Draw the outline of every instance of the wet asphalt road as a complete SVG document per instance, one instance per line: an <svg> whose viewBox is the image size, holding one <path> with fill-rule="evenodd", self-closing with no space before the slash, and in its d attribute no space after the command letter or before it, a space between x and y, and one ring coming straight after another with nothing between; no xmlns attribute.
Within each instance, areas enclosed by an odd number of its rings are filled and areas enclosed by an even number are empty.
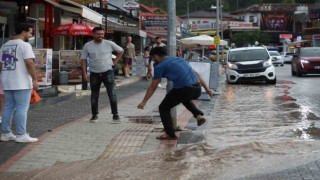
<svg viewBox="0 0 320 180"><path fill-rule="evenodd" d="M218 161L210 166L218 170L210 175L203 176L203 178L211 177L217 179L253 179L263 177L267 179L290 177L287 170L300 166L319 159L320 155L320 114L319 110L320 104L320 91L318 90L320 86L320 75L313 75L305 77L293 77L291 74L291 66L287 64L283 67L276 67L277 81L277 85L269 85L261 83L239 84L232 85L225 83L221 83L220 89L221 93L214 106L214 110L208 115L213 117L208 123L206 129L206 143L213 148L209 160L204 162L199 162L199 164L206 164ZM305 173L298 173L297 179L302 179L305 175L315 179L319 178L320 173ZM276 172L282 172L278 176L268 177L268 175Z"/></svg>

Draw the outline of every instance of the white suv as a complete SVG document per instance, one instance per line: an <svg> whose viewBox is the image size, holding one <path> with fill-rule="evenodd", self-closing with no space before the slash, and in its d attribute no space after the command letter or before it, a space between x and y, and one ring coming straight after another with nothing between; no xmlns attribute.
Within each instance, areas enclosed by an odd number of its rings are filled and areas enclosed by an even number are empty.
<svg viewBox="0 0 320 180"><path fill-rule="evenodd" d="M228 50L227 56L226 67L226 75L228 83L232 83L252 81L264 81L269 84L276 84L276 78L275 69L272 63L271 57L268 51L265 47L246 47L242 48L236 48Z"/></svg>

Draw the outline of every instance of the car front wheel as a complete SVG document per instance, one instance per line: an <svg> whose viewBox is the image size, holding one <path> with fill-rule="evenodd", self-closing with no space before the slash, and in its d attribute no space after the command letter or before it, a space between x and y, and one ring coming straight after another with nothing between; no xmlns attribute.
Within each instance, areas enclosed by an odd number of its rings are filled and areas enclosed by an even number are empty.
<svg viewBox="0 0 320 180"><path fill-rule="evenodd" d="M292 69L294 68L291 68L291 72L292 76L296 76L296 72Z"/></svg>
<svg viewBox="0 0 320 180"><path fill-rule="evenodd" d="M303 75L302 71L298 69L297 70L297 75L298 77L302 77Z"/></svg>

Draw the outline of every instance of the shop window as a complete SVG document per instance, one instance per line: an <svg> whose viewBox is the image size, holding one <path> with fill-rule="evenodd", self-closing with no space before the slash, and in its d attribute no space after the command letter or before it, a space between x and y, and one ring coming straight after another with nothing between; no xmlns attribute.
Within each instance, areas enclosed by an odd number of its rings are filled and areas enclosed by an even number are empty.
<svg viewBox="0 0 320 180"><path fill-rule="evenodd" d="M302 23L299 21L295 23L295 32L297 33L298 32L302 32Z"/></svg>

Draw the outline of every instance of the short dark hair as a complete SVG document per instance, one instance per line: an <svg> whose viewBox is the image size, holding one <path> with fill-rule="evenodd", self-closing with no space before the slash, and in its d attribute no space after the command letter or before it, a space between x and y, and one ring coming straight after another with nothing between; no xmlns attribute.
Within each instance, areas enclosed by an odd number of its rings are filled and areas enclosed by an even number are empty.
<svg viewBox="0 0 320 180"><path fill-rule="evenodd" d="M97 27L93 28L92 32L95 33L97 31L103 31L105 30L101 27Z"/></svg>
<svg viewBox="0 0 320 180"><path fill-rule="evenodd" d="M18 35L25 31L26 32L27 32L31 29L29 28L33 29L33 26L31 24L25 23L18 23L17 25L16 23L15 30L15 34Z"/></svg>
<svg viewBox="0 0 320 180"><path fill-rule="evenodd" d="M158 37L155 38L155 40L160 39L162 38L158 36Z"/></svg>
<svg viewBox="0 0 320 180"><path fill-rule="evenodd" d="M143 49L146 51L150 48L152 47L148 46L147 46Z"/></svg>
<svg viewBox="0 0 320 180"><path fill-rule="evenodd" d="M158 56L162 57L167 55L167 52L165 47L154 47L150 52L150 56L158 55Z"/></svg>

